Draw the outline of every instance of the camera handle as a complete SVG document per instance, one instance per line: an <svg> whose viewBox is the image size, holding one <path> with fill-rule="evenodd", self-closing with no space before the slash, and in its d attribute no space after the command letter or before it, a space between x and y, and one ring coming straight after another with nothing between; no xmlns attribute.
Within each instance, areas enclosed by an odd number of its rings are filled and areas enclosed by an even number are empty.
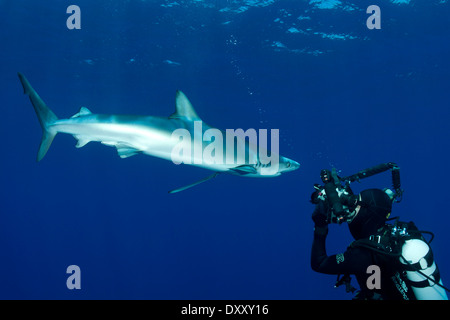
<svg viewBox="0 0 450 320"><path fill-rule="evenodd" d="M337 187L335 182L335 178L336 174L334 170L333 174L328 170L325 169L321 171L321 178L324 183L324 189L327 196L327 200L330 207L335 216L342 216L346 213L341 202L338 194L336 189ZM329 215L328 222L333 222L335 221L330 221L331 219Z"/></svg>

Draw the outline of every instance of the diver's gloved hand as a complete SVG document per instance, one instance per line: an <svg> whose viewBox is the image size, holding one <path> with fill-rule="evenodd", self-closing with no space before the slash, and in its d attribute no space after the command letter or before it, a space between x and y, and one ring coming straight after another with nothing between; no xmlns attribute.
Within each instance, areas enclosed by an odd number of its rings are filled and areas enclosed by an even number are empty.
<svg viewBox="0 0 450 320"><path fill-rule="evenodd" d="M324 201L320 201L316 206L316 207L312 215L312 219L314 222L316 228L323 228L327 226L328 224L326 220L327 220L327 214L328 204Z"/></svg>

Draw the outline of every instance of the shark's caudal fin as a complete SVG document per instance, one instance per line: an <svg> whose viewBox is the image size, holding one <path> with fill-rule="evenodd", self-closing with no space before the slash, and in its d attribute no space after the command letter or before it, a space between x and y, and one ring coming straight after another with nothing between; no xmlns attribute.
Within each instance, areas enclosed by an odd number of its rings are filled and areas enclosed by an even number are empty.
<svg viewBox="0 0 450 320"><path fill-rule="evenodd" d="M48 150L57 132L50 129L50 125L54 123L58 119L54 113L49 109L45 103L39 96L22 73L18 73L19 78L22 84L24 90L24 94L28 95L32 104L37 115L43 131L43 135L37 157L37 161L39 161L44 157Z"/></svg>

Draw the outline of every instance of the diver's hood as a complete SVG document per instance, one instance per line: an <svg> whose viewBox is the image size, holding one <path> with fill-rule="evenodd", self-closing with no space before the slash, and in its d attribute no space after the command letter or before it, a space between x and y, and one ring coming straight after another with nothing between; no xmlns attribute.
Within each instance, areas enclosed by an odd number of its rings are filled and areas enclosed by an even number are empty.
<svg viewBox="0 0 450 320"><path fill-rule="evenodd" d="M388 195L383 190L377 189L366 189L359 194L361 198L360 203L361 207L359 211L349 224L349 229L352 235L356 240L368 237L376 233L378 229L384 226L386 220L390 214L392 206L392 202Z"/></svg>

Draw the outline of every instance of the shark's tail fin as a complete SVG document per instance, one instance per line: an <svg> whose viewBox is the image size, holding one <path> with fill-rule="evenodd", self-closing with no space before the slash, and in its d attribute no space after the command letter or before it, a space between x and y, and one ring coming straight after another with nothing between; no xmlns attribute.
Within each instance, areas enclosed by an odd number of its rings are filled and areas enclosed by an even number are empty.
<svg viewBox="0 0 450 320"><path fill-rule="evenodd" d="M42 128L43 134L40 146L37 157L37 161L40 161L44 157L48 150L57 132L51 129L50 125L54 123L58 119L56 116L39 96L22 73L18 73L19 78L22 84L24 90L24 94L28 95L36 113Z"/></svg>

